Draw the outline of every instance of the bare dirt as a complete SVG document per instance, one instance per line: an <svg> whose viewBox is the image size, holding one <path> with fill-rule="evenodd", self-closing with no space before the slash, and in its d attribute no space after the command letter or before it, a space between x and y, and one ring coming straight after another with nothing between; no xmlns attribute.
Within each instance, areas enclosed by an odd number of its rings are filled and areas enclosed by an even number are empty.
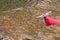
<svg viewBox="0 0 60 40"><path fill-rule="evenodd" d="M53 18L58 18L59 20L60 16L60 11L59 7L60 9L59 1L57 1L59 3L57 3L56 2L56 0L54 1L55 0L50 0L42 1L40 4L39 1L36 5L36 0L35 1L29 2L28 6L27 4L24 8L22 7L23 8L19 7L21 8L12 9L7 11L4 11L0 12L0 33L3 37L4 40L60 40L60 25L59 24L57 25L46 26L45 23L42 18L36 18L37 16L42 14L44 12L52 11L52 12L49 16ZM55 6L55 2L56 4L56 5ZM50 3L50 4L49 5L49 3ZM29 6L29 4L30 4L30 5ZM5 36L5 37L4 38L4 36ZM4 39L5 38L7 39Z"/></svg>

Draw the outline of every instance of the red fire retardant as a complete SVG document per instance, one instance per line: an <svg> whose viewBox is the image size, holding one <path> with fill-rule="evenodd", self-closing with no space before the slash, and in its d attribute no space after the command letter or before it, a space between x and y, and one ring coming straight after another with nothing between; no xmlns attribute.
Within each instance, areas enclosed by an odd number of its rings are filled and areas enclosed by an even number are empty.
<svg viewBox="0 0 60 40"><path fill-rule="evenodd" d="M46 16L44 16L44 20L47 26L51 25L60 24L60 19L56 19Z"/></svg>

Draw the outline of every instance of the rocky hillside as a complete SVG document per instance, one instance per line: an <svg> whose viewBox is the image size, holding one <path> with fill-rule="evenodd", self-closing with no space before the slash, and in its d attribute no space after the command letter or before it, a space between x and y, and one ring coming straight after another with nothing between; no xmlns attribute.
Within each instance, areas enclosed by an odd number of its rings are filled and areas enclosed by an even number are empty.
<svg viewBox="0 0 60 40"><path fill-rule="evenodd" d="M28 0L25 2L29 3L27 4L23 7L24 6L18 7L13 9L13 8L9 10L4 11L4 10L0 12L0 39L3 40L1 39L8 40L60 40L60 25L56 25L46 26L42 18L36 18L37 16L42 14L44 12L52 11L52 12L49 16L53 18L60 18L60 8L59 10L60 6L59 3L60 5L60 1L58 0ZM19 2L18 1L18 3L19 3ZM14 5L14 7L15 7L15 6Z"/></svg>

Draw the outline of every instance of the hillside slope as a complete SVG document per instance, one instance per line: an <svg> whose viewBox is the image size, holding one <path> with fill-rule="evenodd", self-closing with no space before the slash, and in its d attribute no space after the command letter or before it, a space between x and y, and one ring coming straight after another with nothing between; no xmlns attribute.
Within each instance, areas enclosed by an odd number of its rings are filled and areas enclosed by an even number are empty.
<svg viewBox="0 0 60 40"><path fill-rule="evenodd" d="M60 25L51 25L51 26L46 26L42 18L36 18L38 15L40 15L45 12L52 11L52 13L49 16L53 18L60 18L60 9L59 8L60 8L60 5L59 5L60 3L59 0L55 0L55 1L54 0L46 0L45 2L44 0L33 0L31 1L31 0L29 0L27 1L29 3L26 5L20 7L20 6L16 8L14 8L15 6L12 9L6 10L5 9L3 10L1 7L2 11L0 12L0 34L3 34L3 36L5 36L5 37L3 37L3 39L6 38L5 40L7 40L8 39L9 40L10 39L10 40L60 40ZM57 4L56 2L58 2ZM48 4L51 3L51 4ZM56 3L56 6L55 3ZM14 4L11 4L14 5ZM48 5L50 5L48 6ZM1 0L2 1L2 0ZM6 1L6 0L5 1ZM13 3L13 2L12 2ZM18 2L19 3L19 2ZM8 9L8 8L7 8Z"/></svg>

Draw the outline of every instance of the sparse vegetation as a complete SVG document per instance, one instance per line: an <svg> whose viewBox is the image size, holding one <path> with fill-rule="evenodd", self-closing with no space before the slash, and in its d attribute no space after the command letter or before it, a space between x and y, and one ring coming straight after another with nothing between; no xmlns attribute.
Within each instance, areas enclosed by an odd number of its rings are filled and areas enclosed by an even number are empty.
<svg viewBox="0 0 60 40"><path fill-rule="evenodd" d="M24 7L27 3L27 0L0 0L0 11L10 10L16 8L20 7Z"/></svg>
<svg viewBox="0 0 60 40"><path fill-rule="evenodd" d="M59 2L56 0L57 1L53 0L45 0L47 1L41 0L3 0L5 1L1 0L0 3L0 9L1 7L0 11L3 11L1 12L0 13L0 33L2 33L10 37L11 39L11 40L15 39L13 40L59 40L60 38L60 25L55 25L49 26L47 27L42 19L43 18L38 18L37 20L36 16L39 15L40 15L44 12L52 11L51 15L48 16L55 18L60 18L60 8L59 10L60 7ZM55 1L57 4L58 5L55 5Z"/></svg>

